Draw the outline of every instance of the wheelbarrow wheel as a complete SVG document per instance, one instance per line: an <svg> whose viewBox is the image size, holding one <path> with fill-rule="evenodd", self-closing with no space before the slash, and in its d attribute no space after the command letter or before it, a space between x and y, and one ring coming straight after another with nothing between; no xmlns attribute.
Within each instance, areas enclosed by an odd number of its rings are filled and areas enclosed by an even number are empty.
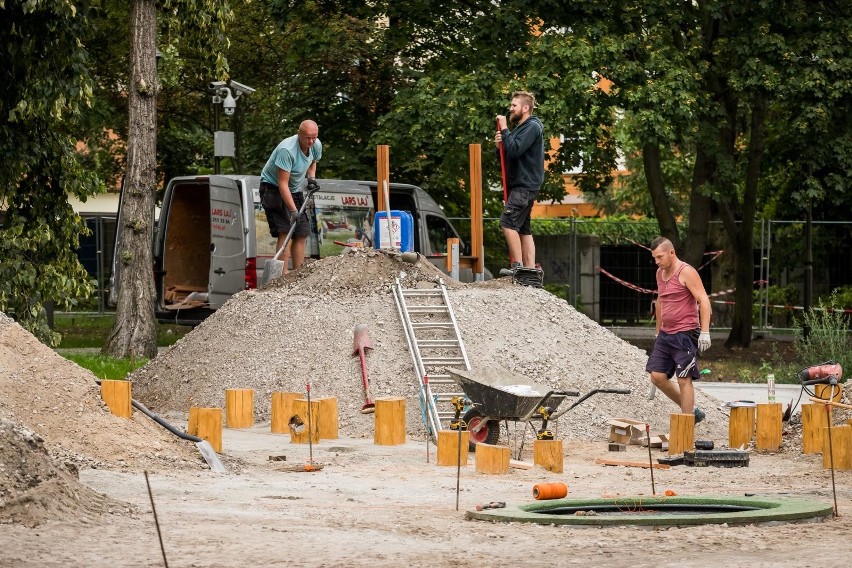
<svg viewBox="0 0 852 568"><path fill-rule="evenodd" d="M492 445L498 443L500 430L499 422L492 420L487 421L478 431L474 432L475 428L480 425L485 417L475 408L471 408L464 414L463 419L470 433L469 451L475 451L476 444L483 443Z"/></svg>

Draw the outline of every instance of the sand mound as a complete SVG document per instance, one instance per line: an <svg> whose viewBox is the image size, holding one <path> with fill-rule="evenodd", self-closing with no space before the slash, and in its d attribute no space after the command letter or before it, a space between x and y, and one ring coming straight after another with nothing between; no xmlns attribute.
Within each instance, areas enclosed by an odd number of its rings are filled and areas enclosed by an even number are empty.
<svg viewBox="0 0 852 568"><path fill-rule="evenodd" d="M374 348L366 357L373 397L391 395L407 397L407 427L411 436L423 435L412 360L389 286L399 276L406 287L432 286L440 273L422 257L414 266L382 252L352 250L347 254L317 261L265 288L238 293L200 326L133 375L136 396L155 411L187 414L189 406L223 406L225 388L249 388L255 390L255 420L269 419L272 391L304 392L306 383L311 382L313 396L337 396L342 436L372 436L373 417L359 412L364 401L358 357L352 358L353 328L361 322L368 325ZM653 401L646 400L649 384L644 368L646 355L544 290L518 286L506 278L468 285L445 279L472 367L497 366L517 377L519 383L529 381L553 388L586 392L599 387L624 387L632 389L632 395L595 395L560 419L558 435L571 439L602 439L608 433L608 421L618 416L648 421L655 432L667 432L670 414L678 409L660 395ZM704 393L696 392L698 404L707 410L708 419L698 427L697 436L723 438L726 420Z"/></svg>
<svg viewBox="0 0 852 568"><path fill-rule="evenodd" d="M126 509L128 505L119 503L89 489L78 481L77 470L73 464L61 464L52 459L44 447L42 438L25 427L0 419L0 523L11 523L34 527L46 520L60 517L64 520L73 520L79 524L95 520L100 515L114 509Z"/></svg>
<svg viewBox="0 0 852 568"><path fill-rule="evenodd" d="M131 419L120 418L111 414L103 403L93 374L57 354L5 315L0 315L0 417L27 427L38 435L51 455L61 462L70 462L82 467L120 467L134 469L164 470L179 467L202 468L204 463L193 443L181 440L137 411Z"/></svg>

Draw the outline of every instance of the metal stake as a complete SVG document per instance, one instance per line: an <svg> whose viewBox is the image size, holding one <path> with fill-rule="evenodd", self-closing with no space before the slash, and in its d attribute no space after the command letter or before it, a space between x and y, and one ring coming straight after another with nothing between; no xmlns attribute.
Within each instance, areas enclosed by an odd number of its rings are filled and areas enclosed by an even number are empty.
<svg viewBox="0 0 852 568"><path fill-rule="evenodd" d="M457 476L456 499L456 511L460 510L459 509L459 503L460 481L460 463L461 455L462 433L462 422L460 421L458 429L458 447L457 470Z"/></svg>
<svg viewBox="0 0 852 568"><path fill-rule="evenodd" d="M152 493L149 481L148 474L147 470L143 470L151 505L160 546L165 568L168 568L168 564L162 538L159 524Z"/></svg>
<svg viewBox="0 0 852 568"><path fill-rule="evenodd" d="M429 448L429 444L430 434L429 432L430 428L428 425L428 421L427 419L426 446L426 463L430 463ZM428 375L424 375L423 381L424 385L424 393L426 393L428 393ZM424 400L426 398L424 394Z"/></svg>
<svg viewBox="0 0 852 568"><path fill-rule="evenodd" d="M309 451L309 464L312 468L312 436L311 413L311 398L310 394L311 388L310 383L307 383L306 387L307 393L307 425L308 429Z"/></svg>
<svg viewBox="0 0 852 568"><path fill-rule="evenodd" d="M649 463L649 467L651 476L652 492L652 496L655 496L655 492L654 471L651 451L650 438L650 424L646 423L646 436L648 447Z"/></svg>
<svg viewBox="0 0 852 568"><path fill-rule="evenodd" d="M827 414L829 449L829 457L831 473L832 487L834 502L834 516L835 518L839 516L837 503L835 481L835 477L833 457L833 452L831 432L831 404L826 404L825 406ZM833 396L833 389L832 394Z"/></svg>

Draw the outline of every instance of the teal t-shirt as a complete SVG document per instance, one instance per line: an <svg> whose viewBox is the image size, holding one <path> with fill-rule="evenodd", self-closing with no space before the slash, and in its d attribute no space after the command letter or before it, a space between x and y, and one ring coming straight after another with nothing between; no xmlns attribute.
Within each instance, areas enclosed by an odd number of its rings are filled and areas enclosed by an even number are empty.
<svg viewBox="0 0 852 568"><path fill-rule="evenodd" d="M272 153L261 172L261 180L274 185L278 186L278 169L290 172L290 176L288 185L291 192L299 192L309 166L315 161L320 161L322 154L322 144L317 138L306 155L301 151L298 141L298 135L294 135L281 141Z"/></svg>

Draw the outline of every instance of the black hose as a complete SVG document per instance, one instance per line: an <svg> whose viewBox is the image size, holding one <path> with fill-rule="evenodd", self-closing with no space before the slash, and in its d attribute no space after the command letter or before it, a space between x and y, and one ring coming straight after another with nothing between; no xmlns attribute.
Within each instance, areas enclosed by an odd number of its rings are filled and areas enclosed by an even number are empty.
<svg viewBox="0 0 852 568"><path fill-rule="evenodd" d="M134 399L131 399L132 406L140 411L175 435L183 439L197 443L202 441L201 438L191 435L175 427L156 414L151 411L141 403ZM95 379L96 384L101 385L101 380Z"/></svg>
<svg viewBox="0 0 852 568"><path fill-rule="evenodd" d="M132 406L142 412L175 435L183 439L194 442L202 442L201 438L189 434L175 427L156 414L151 411L141 403L133 399L131 399Z"/></svg>

